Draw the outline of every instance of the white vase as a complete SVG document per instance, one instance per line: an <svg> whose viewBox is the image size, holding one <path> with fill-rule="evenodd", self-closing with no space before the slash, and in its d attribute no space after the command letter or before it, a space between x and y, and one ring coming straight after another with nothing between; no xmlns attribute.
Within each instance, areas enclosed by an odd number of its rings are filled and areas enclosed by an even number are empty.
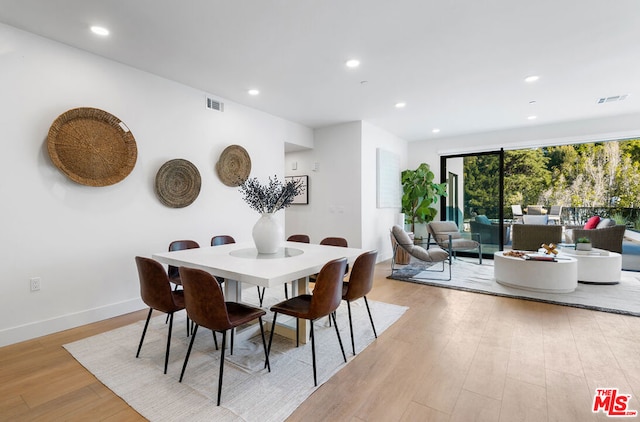
<svg viewBox="0 0 640 422"><path fill-rule="evenodd" d="M263 213L254 226L252 232L252 234L256 248L259 254L273 254L278 252L284 241L284 230L275 217L273 213Z"/></svg>

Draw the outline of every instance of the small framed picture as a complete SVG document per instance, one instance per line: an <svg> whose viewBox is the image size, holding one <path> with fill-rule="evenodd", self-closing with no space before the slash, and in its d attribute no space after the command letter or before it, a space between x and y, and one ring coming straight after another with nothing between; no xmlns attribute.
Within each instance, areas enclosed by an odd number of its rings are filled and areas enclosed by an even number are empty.
<svg viewBox="0 0 640 422"><path fill-rule="evenodd" d="M308 175L302 176L288 176L284 178L288 181L291 180L302 181L302 192L293 199L292 205L304 205L309 204L308 185Z"/></svg>

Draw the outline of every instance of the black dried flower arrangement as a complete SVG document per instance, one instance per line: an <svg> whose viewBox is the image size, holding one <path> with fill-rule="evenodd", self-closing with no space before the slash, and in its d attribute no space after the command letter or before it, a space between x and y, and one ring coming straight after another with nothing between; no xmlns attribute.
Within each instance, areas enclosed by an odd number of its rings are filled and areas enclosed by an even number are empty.
<svg viewBox="0 0 640 422"><path fill-rule="evenodd" d="M289 206L293 201L296 196L304 192L304 187L301 180L292 179L284 183L278 180L277 176L269 177L269 181L266 185L261 185L257 178L249 178L238 187L243 196L244 201L254 210L260 213L273 213Z"/></svg>

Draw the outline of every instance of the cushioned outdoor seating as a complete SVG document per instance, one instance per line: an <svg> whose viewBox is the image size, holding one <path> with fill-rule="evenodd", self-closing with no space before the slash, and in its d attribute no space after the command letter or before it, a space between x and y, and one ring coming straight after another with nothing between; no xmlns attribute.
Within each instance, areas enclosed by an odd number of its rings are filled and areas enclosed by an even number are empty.
<svg viewBox="0 0 640 422"><path fill-rule="evenodd" d="M476 233L479 237L479 241L483 244L487 244L498 245L500 241L500 226L497 224L493 224L485 215L477 215L475 219L469 222L472 235ZM508 243L509 235L509 225L503 225L503 238L505 243Z"/></svg>
<svg viewBox="0 0 640 422"><path fill-rule="evenodd" d="M626 229L626 225L615 225L607 227L594 229L574 228L572 231L572 238L573 242L582 237L589 238L593 247L595 248L607 250L613 252L622 253L622 248L623 240Z"/></svg>
<svg viewBox="0 0 640 422"><path fill-rule="evenodd" d="M624 235L626 231L626 225L616 225L615 221L609 218L602 218L598 216L593 216L583 225L566 226L566 237L568 242L575 243L579 238L583 237L590 238L593 248L604 249L613 252L622 253Z"/></svg>
<svg viewBox="0 0 640 422"><path fill-rule="evenodd" d="M540 248L542 244L561 243L562 239L562 226L558 225L517 224L513 224L512 227L512 249L517 250L536 251Z"/></svg>
<svg viewBox="0 0 640 422"><path fill-rule="evenodd" d="M403 228L398 225L394 225L391 231L396 242L393 253L392 264L392 276L396 269L395 266L397 252L400 248L408 253L412 257L419 261L431 264L439 262L442 262L442 268L439 272L444 272L445 266L445 262L447 262L449 267L449 281L451 278L451 262L449 253L437 246L432 247L428 250L414 244L413 240L409 237L408 233L403 230Z"/></svg>

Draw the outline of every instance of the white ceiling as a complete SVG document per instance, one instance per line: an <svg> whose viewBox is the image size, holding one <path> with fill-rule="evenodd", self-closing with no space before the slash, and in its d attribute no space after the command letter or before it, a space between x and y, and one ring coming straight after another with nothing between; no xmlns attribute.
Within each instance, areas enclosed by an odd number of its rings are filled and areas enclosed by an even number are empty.
<svg viewBox="0 0 640 422"><path fill-rule="evenodd" d="M235 101L313 128L362 119L410 141L541 124L640 112L640 0L623 0L301 0L0 0L0 21L179 82L224 99ZM597 98L631 93L625 101L596 105ZM105 25L112 34L103 39L88 32L91 25ZM347 69L344 64L351 57L362 61L358 69ZM529 85L522 80L528 75L540 75L539 81ZM253 97L246 92L251 88L260 89L260 95ZM398 110L393 104L402 101L408 105ZM440 134L432 134L432 128L441 128Z"/></svg>

